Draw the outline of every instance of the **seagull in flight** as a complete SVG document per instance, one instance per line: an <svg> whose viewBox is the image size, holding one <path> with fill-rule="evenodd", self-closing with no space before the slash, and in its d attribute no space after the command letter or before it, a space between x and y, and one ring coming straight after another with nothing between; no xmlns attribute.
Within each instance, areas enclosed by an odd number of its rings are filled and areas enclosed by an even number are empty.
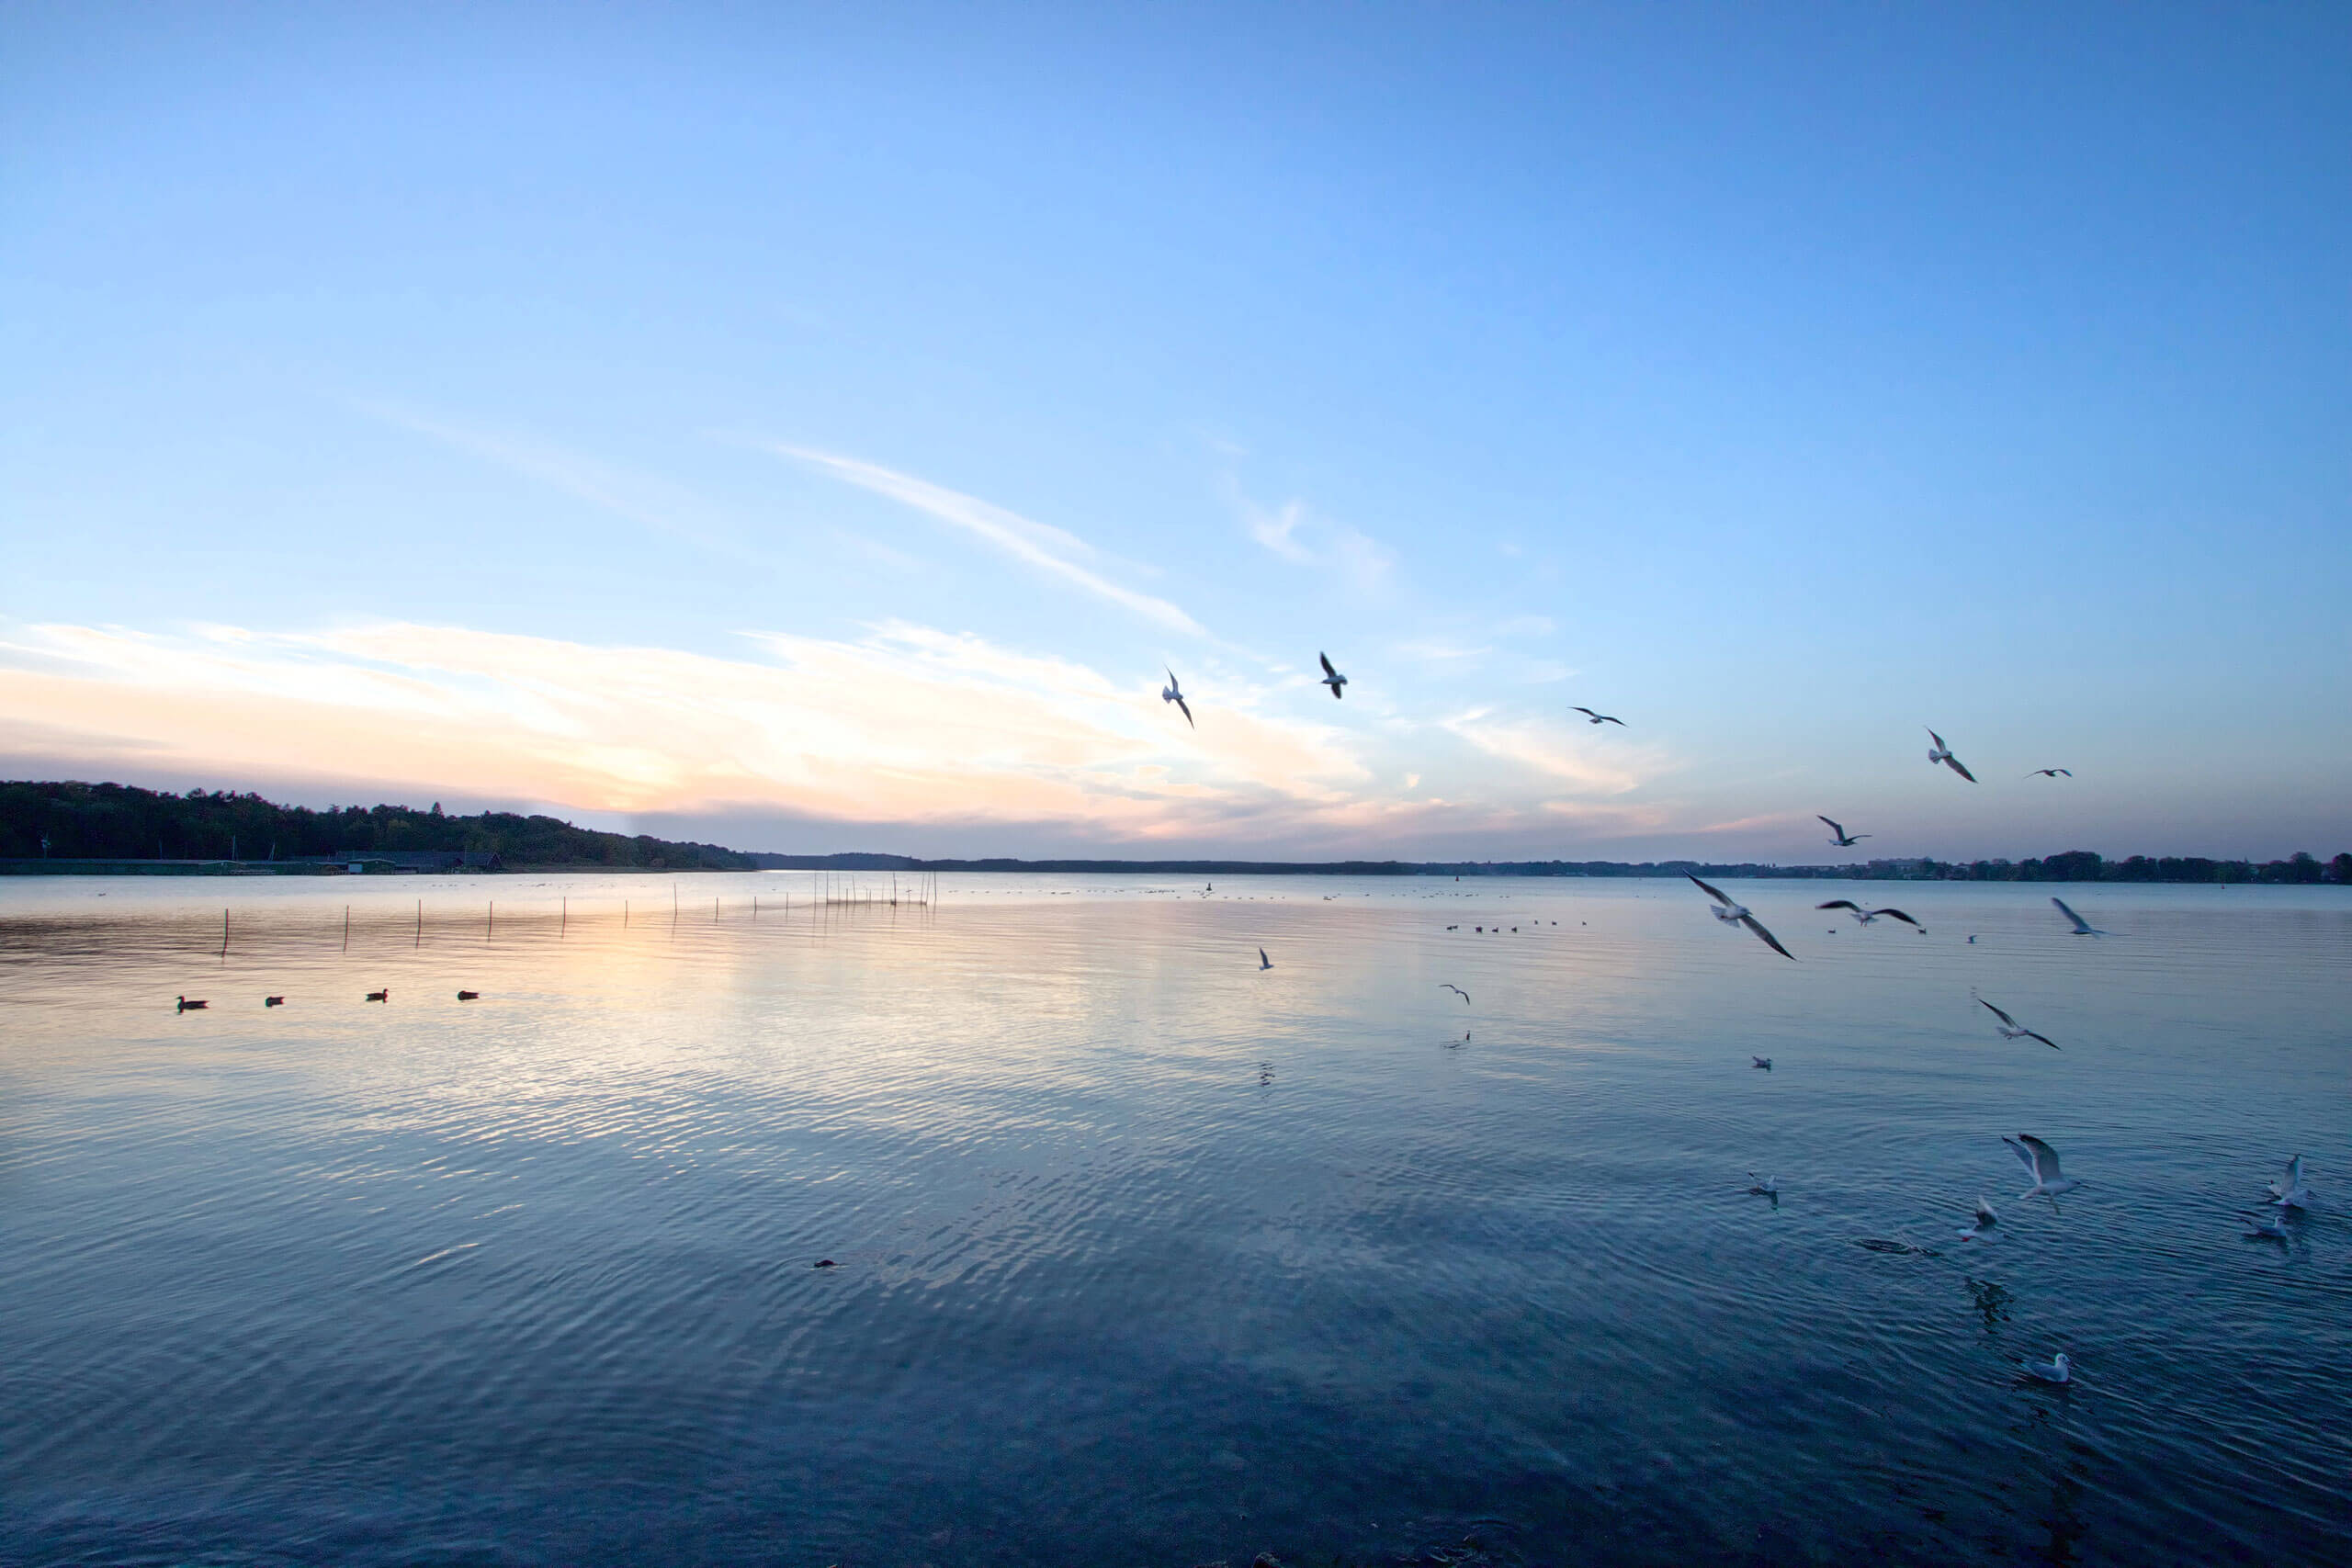
<svg viewBox="0 0 2352 1568"><path fill-rule="evenodd" d="M2084 1183L2062 1175L2058 1153L2043 1141L2029 1134L2021 1134L2015 1139L2004 1136L2003 1142L2010 1146L2035 1179L2035 1185L2019 1196L2021 1201L2036 1195L2048 1195L2052 1200L2055 1211L2057 1196Z"/></svg>
<svg viewBox="0 0 2352 1568"><path fill-rule="evenodd" d="M2305 1182L2303 1172L2303 1156L2298 1154L2288 1162L2283 1179L2269 1184L2270 1202L2283 1209L2288 1207L2305 1208L2312 1192Z"/></svg>
<svg viewBox="0 0 2352 1568"><path fill-rule="evenodd" d="M1823 816L1817 816L1817 819L1831 827L1834 836L1831 841L1836 847L1852 847L1861 839L1874 836L1870 834L1851 835L1838 823Z"/></svg>
<svg viewBox="0 0 2352 1568"><path fill-rule="evenodd" d="M1187 719L1188 727L1196 728L1188 705L1171 668L1169 671L1169 682L1161 694L1164 703L1174 702Z"/></svg>
<svg viewBox="0 0 2352 1568"><path fill-rule="evenodd" d="M1461 988L1449 983L1441 983L1441 987L1455 992L1464 1002L1465 1006L1471 1005L1471 999L1469 994Z"/></svg>
<svg viewBox="0 0 2352 1568"><path fill-rule="evenodd" d="M1623 728L1623 721L1612 716L1600 715L1589 707L1575 705L1572 710L1587 715L1589 723L1596 726L1606 723L1617 724Z"/></svg>
<svg viewBox="0 0 2352 1568"><path fill-rule="evenodd" d="M2073 934L2100 937L2109 933L2092 927L2076 912L2061 899L2054 897L2050 899L2062 914L2073 923Z"/></svg>
<svg viewBox="0 0 2352 1568"><path fill-rule="evenodd" d="M1261 961L1261 971L1270 970L1272 966L1263 948L1260 947Z"/></svg>
<svg viewBox="0 0 2352 1568"><path fill-rule="evenodd" d="M1348 678L1335 668L1327 654L1318 652L1318 660L1325 673L1320 682L1330 688L1335 700L1344 697L1342 689L1348 682Z"/></svg>
<svg viewBox="0 0 2352 1568"><path fill-rule="evenodd" d="M1997 1214L1987 1200L1980 1196L1975 1206L1975 1217L1973 1225L1956 1233L1962 1240L1991 1243L1999 1238L1994 1234L1997 1222Z"/></svg>
<svg viewBox="0 0 2352 1568"><path fill-rule="evenodd" d="M1777 1198L1779 1191L1776 1176L1769 1178L1760 1178L1751 1170L1749 1174L1754 1184L1748 1190L1749 1195L1763 1195Z"/></svg>
<svg viewBox="0 0 2352 1568"><path fill-rule="evenodd" d="M1928 728L1932 745L1927 758L1931 764L1942 763L1969 782L1976 783L1975 777L1956 757L1936 731Z"/></svg>
<svg viewBox="0 0 2352 1568"><path fill-rule="evenodd" d="M2050 1363L2020 1362L2020 1368L2027 1376L2040 1382L2055 1384L2066 1384L2071 1381L2069 1359L2064 1352L2059 1352Z"/></svg>
<svg viewBox="0 0 2352 1568"><path fill-rule="evenodd" d="M1730 899L1719 890L1691 874L1686 874L1689 879L1716 904L1712 912L1718 920L1727 924L1743 925L1776 952L1793 962L1793 955L1744 907Z"/></svg>
<svg viewBox="0 0 2352 1568"><path fill-rule="evenodd" d="M2024 777L2042 776L2049 777L2064 776L2070 778L2074 776L2068 768L2044 768L2030 772Z"/></svg>
<svg viewBox="0 0 2352 1568"><path fill-rule="evenodd" d="M1880 917L1891 918L1912 926L1924 934L1924 927L1905 912L1892 908L1884 908L1874 910L1865 910L1851 900L1840 899L1825 902L1816 906L1817 909L1831 909L1841 908L1852 911L1859 923L1865 926Z"/></svg>
<svg viewBox="0 0 2352 1568"><path fill-rule="evenodd" d="M2017 1023L2013 1017L1980 996L1975 998L1999 1020L1998 1032L2004 1039L2032 1038L2054 1049L2063 1049L2046 1037Z"/></svg>

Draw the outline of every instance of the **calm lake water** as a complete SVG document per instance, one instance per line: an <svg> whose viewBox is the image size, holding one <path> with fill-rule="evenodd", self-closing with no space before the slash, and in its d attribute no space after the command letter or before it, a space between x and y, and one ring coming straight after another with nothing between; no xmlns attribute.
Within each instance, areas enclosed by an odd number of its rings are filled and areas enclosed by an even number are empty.
<svg viewBox="0 0 2352 1568"><path fill-rule="evenodd" d="M1071 1564L1385 1561L1476 1536L1506 1562L2344 1562L2352 1549L2352 889L2059 888L2109 938L2073 938L2036 886L1731 885L1801 960L1783 961L1670 882L1218 879L945 878L937 906L812 908L807 874L680 879L620 877L0 882L0 1560L7 1562ZM2285 1243L2247 1238L2237 1217L2301 1151L2318 1197ZM2052 1212L1999 1138L2042 1135L2087 1184ZM1810 908L1846 892L1903 906L1928 928L1852 927ZM2017 1367L2065 1350L2078 1376L2064 1391L2021 1384ZM1971 987L2064 1047L2000 1040ZM2000 1209L1997 1245L1958 1239L1980 1193ZM1780 1201L1746 1194L1750 1169L1780 1179Z"/></svg>

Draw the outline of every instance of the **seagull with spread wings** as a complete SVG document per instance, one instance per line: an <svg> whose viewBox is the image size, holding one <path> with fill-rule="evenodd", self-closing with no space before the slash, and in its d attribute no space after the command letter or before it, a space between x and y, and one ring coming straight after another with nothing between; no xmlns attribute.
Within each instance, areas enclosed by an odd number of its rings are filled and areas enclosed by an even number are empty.
<svg viewBox="0 0 2352 1568"><path fill-rule="evenodd" d="M1974 1224L1972 1227L1959 1231L1957 1235L1963 1240L1989 1243L1997 1239L1994 1230L1997 1224L1997 1214L1987 1200L1981 1196L1976 1201Z"/></svg>
<svg viewBox="0 0 2352 1568"><path fill-rule="evenodd" d="M1722 923L1744 926L1776 952L1793 962L1793 955L1744 907L1734 901L1716 888L1690 874L1685 875L1715 903L1711 912Z"/></svg>
<svg viewBox="0 0 2352 1568"><path fill-rule="evenodd" d="M1441 983L1441 987L1453 991L1461 997L1466 1006L1472 1005L1469 993L1460 987L1448 983Z"/></svg>
<svg viewBox="0 0 2352 1568"><path fill-rule="evenodd" d="M1977 1000L1998 1019L1998 1032L2006 1039L2031 1038L2055 1049L2063 1049L2046 1037L2017 1023L2013 1017L1998 1007L1978 997Z"/></svg>
<svg viewBox="0 0 2352 1568"><path fill-rule="evenodd" d="M1864 910L1851 899L1837 899L1816 905L1817 909L1846 909L1852 912L1860 924L1866 926L1881 917L1890 918L1912 926L1924 935L1924 927L1907 913L1893 908L1884 908L1873 910Z"/></svg>
<svg viewBox="0 0 2352 1568"><path fill-rule="evenodd" d="M2101 930L2092 927L2076 912L2061 899L2054 897L2050 900L2073 925L2073 934L2100 937L2109 934Z"/></svg>
<svg viewBox="0 0 2352 1568"><path fill-rule="evenodd" d="M1260 950L1261 961L1261 971L1270 970L1272 966L1269 958L1261 946Z"/></svg>
<svg viewBox="0 0 2352 1568"><path fill-rule="evenodd" d="M1978 782L1967 767L1959 761L1938 733L1929 728L1927 732L1930 735L1932 745L1927 758L1931 764L1942 763L1968 782Z"/></svg>
<svg viewBox="0 0 2352 1568"><path fill-rule="evenodd" d="M1169 671L1169 682L1161 694L1164 703L1174 703L1187 718L1188 728L1196 728L1184 695L1181 691L1180 684L1170 667Z"/></svg>
<svg viewBox="0 0 2352 1568"><path fill-rule="evenodd" d="M1319 682L1330 688L1335 700L1344 697L1342 689L1348 682L1348 678L1335 668L1326 653L1318 652L1318 659L1325 674Z"/></svg>
<svg viewBox="0 0 2352 1568"><path fill-rule="evenodd" d="M1620 718L1611 716L1600 715L1589 707L1575 705L1572 710L1587 715L1589 723L1596 726L1606 723L1616 724L1623 728L1623 721Z"/></svg>
<svg viewBox="0 0 2352 1568"><path fill-rule="evenodd" d="M1831 827L1834 836L1831 841L1836 847L1852 847L1861 839L1874 836L1870 834L1851 835L1838 823L1823 816L1817 816L1817 819Z"/></svg>
<svg viewBox="0 0 2352 1568"><path fill-rule="evenodd" d="M2062 1175L2058 1153L2042 1140L2030 1134L2021 1134L2016 1138L2003 1138L2035 1179L2034 1185L2019 1197L2021 1201L2036 1195L2050 1196L2055 1211L2057 1196L2085 1183Z"/></svg>
<svg viewBox="0 0 2352 1568"><path fill-rule="evenodd" d="M2069 778L2073 777L2071 770L2064 768L2043 768L2029 773L2025 777L2041 776L2050 777L2064 776Z"/></svg>

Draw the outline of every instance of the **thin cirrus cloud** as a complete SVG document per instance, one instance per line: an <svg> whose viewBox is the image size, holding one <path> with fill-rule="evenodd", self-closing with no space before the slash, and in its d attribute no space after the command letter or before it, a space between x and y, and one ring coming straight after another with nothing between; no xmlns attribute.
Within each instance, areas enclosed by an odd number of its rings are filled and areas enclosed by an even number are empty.
<svg viewBox="0 0 2352 1568"><path fill-rule="evenodd" d="M1024 562L1168 628L1205 638L1209 634L1177 604L1114 583L1081 560L1097 553L1083 540L1067 531L1031 520L978 498L864 460L777 442L755 442L762 450L797 461L842 481L900 502L966 531Z"/></svg>

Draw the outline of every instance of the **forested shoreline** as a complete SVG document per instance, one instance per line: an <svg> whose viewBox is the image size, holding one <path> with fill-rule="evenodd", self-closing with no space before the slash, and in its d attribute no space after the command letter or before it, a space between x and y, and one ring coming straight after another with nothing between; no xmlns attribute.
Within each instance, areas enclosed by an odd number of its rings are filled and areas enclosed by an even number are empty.
<svg viewBox="0 0 2352 1568"><path fill-rule="evenodd" d="M2023 861L1883 859L1848 864L1781 865L1759 863L1566 861L1452 862L1358 861L1300 863L1221 859L927 859L882 853L785 854L582 829L549 816L492 812L465 816L386 804L320 809L276 804L251 793L192 791L180 795L115 784L0 782L0 862L187 862L291 863L460 852L502 869L567 866L630 870L847 869L1091 874L1235 875L1238 874L1615 876L2058 882L2352 885L2352 852L2324 862L2306 852L2271 862L2135 855L2117 861L2082 849Z"/></svg>

